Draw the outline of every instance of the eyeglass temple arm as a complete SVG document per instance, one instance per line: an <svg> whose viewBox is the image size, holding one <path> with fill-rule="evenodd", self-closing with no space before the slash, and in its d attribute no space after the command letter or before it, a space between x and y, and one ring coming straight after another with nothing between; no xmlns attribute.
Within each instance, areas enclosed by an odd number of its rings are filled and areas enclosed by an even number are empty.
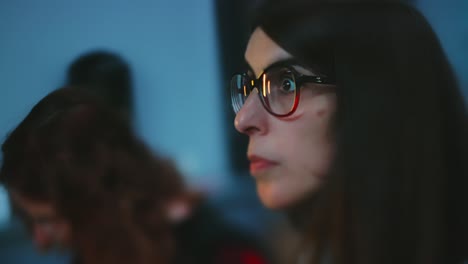
<svg viewBox="0 0 468 264"><path fill-rule="evenodd" d="M320 76L312 76L305 75L298 77L296 81L299 84L301 84L309 82L319 84L334 84L334 80L331 78Z"/></svg>

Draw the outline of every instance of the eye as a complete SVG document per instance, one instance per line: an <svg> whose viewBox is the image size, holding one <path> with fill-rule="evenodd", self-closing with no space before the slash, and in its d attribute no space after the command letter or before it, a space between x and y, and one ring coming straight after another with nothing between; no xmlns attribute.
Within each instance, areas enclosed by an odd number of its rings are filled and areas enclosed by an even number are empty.
<svg viewBox="0 0 468 264"><path fill-rule="evenodd" d="M295 82L293 78L289 76L284 76L281 80L280 90L284 93L291 93L295 91L296 87L296 86Z"/></svg>

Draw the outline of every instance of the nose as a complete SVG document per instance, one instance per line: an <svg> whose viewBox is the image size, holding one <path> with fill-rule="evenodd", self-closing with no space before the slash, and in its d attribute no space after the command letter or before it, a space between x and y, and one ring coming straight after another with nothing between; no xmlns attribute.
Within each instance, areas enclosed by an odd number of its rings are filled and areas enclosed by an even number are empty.
<svg viewBox="0 0 468 264"><path fill-rule="evenodd" d="M267 123L266 116L268 114L262 105L262 103L258 97L258 89L254 88L242 107L237 114L234 121L234 125L237 131L246 135L250 136L256 133L267 133Z"/></svg>

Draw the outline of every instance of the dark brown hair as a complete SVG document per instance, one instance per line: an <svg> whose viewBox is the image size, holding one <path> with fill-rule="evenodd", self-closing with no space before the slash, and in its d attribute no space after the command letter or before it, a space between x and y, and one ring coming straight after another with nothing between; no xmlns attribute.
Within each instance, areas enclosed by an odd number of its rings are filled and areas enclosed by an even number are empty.
<svg viewBox="0 0 468 264"><path fill-rule="evenodd" d="M131 121L133 113L133 96L132 73L129 65L125 59L116 53L104 50L94 50L81 55L73 61L67 70L66 77L66 86L71 86L76 89L82 89L88 92L98 100L119 112Z"/></svg>
<svg viewBox="0 0 468 264"><path fill-rule="evenodd" d="M328 257L337 264L430 263L459 263L468 257L468 202L464 194L468 189L467 117L465 105L453 73L436 36L423 16L411 7L397 2L372 1L308 1L304 0L280 1L270 0L261 8L256 25L262 28L273 40L305 65L319 70L336 80L337 107L333 128L336 145L336 156L327 181L307 208L312 216L308 221L308 244L314 256L313 263L319 263Z"/></svg>
<svg viewBox="0 0 468 264"><path fill-rule="evenodd" d="M50 93L35 106L27 116L7 138L2 146L3 162L0 173L0 181L10 188L33 200L51 202L57 210L71 225L73 236L73 247L85 263L166 263L171 256L173 244L169 224L164 211L165 202L183 192L184 188L181 177L171 162L155 155L137 138L127 122L118 114L111 111L97 103L83 92L68 88L63 88Z"/></svg>

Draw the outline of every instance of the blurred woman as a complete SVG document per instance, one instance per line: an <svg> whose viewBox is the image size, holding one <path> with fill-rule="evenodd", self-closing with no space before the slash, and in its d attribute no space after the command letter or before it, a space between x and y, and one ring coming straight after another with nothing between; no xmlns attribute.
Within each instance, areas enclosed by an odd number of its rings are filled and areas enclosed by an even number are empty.
<svg viewBox="0 0 468 264"><path fill-rule="evenodd" d="M0 180L8 189L15 209L26 223L38 248L44 250L57 246L71 250L76 255L75 262L85 264L127 263L144 264L148 263L205 264L235 264L266 263L265 254L253 238L225 221L197 192L189 191L183 183L182 177L170 161L153 154L134 134L125 116L117 111L111 111L106 104L97 103L95 96L77 89L65 88L54 91L41 100L7 138L2 147L3 163L0 172Z"/></svg>

